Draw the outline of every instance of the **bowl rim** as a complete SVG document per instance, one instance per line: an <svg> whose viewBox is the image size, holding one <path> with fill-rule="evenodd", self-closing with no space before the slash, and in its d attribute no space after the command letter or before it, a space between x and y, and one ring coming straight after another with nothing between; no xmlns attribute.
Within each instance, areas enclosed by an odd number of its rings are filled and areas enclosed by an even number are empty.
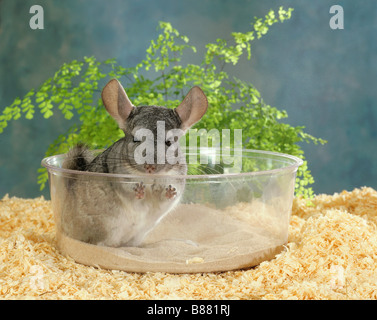
<svg viewBox="0 0 377 320"><path fill-rule="evenodd" d="M295 171L303 164L303 160L295 156L284 153L263 150L239 148L232 148L229 150L246 152L279 157L289 159L295 161L292 164L279 168L268 170L235 173L229 172L230 173L214 174L192 175L187 174L183 175L178 174L174 175L168 174L125 174L105 173L73 170L55 166L48 162L55 158L64 156L67 154L59 154L43 158L40 164L47 169L49 173L52 172L56 172L79 176L84 176L103 177L119 179L130 179L136 178L140 179L140 175L144 178L163 179L184 179L186 180L212 178L210 179L243 177L281 173L287 171Z"/></svg>

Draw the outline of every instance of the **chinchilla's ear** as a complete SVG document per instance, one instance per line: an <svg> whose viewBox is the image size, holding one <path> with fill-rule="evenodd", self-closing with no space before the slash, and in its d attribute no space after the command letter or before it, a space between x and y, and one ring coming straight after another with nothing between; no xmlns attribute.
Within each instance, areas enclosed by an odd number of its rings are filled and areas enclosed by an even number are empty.
<svg viewBox="0 0 377 320"><path fill-rule="evenodd" d="M130 113L134 107L128 97L123 87L117 79L111 79L107 84L102 91L102 99L105 107L109 114L116 120L118 124L121 129L125 129L125 123Z"/></svg>
<svg viewBox="0 0 377 320"><path fill-rule="evenodd" d="M181 103L175 110L179 116L182 122L181 127L184 131L188 129L202 118L202 116L206 113L208 105L207 99L204 93L198 86L194 86L188 93L184 99Z"/></svg>

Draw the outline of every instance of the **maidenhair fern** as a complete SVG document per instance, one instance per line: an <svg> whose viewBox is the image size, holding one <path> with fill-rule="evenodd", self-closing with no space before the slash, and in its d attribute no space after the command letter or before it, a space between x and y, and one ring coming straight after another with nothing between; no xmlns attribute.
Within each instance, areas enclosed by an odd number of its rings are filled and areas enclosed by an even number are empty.
<svg viewBox="0 0 377 320"><path fill-rule="evenodd" d="M98 62L95 57L86 57L81 61L76 60L65 64L50 78L45 81L37 90L33 89L21 99L16 98L10 106L6 107L0 117L0 134L10 121L15 120L23 116L27 119L32 119L37 108L47 120L59 111L70 121L75 115L79 117L80 125L75 120L65 134L57 137L47 150L46 156L66 152L75 142L84 141L92 148L105 148L123 135L103 106L99 94L105 82L112 78L120 79L128 95L135 105L162 105L172 108L177 106L183 98L188 89L195 85L200 86L207 96L210 106L205 117L194 128L204 128L208 131L213 128L242 129L243 148L267 150L286 153L304 158L303 151L298 143L302 142L325 143L325 141L314 137L304 132L304 126L293 127L281 121L288 116L286 112L270 106L265 103L256 88L250 83L237 78L231 78L226 70L237 64L241 56L246 53L249 60L251 56L251 43L267 33L271 25L290 19L293 9L284 10L281 6L276 14L272 9L264 18L256 18L252 23L252 30L245 32L232 32L232 40L217 39L214 43L208 43L201 64L180 63L187 52L196 53L196 48L189 44L189 39L182 35L167 22L159 22L160 33L147 49L145 58L134 67L123 67L114 59ZM296 194L311 197L314 191L308 186L314 182L305 160L304 165L299 168L296 186ZM38 182L43 190L48 178L46 169L40 168Z"/></svg>

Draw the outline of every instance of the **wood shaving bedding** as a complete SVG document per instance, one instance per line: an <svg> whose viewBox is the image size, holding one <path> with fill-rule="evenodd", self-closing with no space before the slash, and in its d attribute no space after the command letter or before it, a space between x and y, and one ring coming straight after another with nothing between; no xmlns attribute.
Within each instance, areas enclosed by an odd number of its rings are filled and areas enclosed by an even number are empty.
<svg viewBox="0 0 377 320"><path fill-rule="evenodd" d="M377 191L367 187L332 195L320 195L309 201L298 197L294 200L286 250L270 261L263 262L259 266L247 270L217 273L197 274L183 274L151 273L141 274L104 270L77 264L71 259L60 255L56 248L55 235L55 226L50 202L42 198L26 199L5 196L0 202L0 298L5 299L377 299Z"/></svg>

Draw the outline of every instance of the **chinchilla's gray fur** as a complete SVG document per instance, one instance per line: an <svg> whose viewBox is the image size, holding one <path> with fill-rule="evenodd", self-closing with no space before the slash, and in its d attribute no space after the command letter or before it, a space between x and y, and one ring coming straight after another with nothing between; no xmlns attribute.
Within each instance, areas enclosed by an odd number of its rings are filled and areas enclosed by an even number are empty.
<svg viewBox="0 0 377 320"><path fill-rule="evenodd" d="M204 94L198 87L194 87L188 94L184 100L176 109L154 106L144 106L134 107L128 98L123 88L117 80L111 80L105 87L102 93L102 97L105 107L110 114L117 122L126 135L97 156L83 144L77 145L69 151L63 164L63 168L82 171L87 171L75 176L71 174L61 180L58 193L63 197L60 206L60 229L67 235L75 239L93 244L116 247L123 246L139 246L145 237L161 219L177 205L183 193L185 181L178 177L187 173L187 168L184 155L179 152L179 163L170 164L168 160L161 164L157 163L157 139L153 140L154 148L154 164L138 164L135 159L135 150L142 142L135 138L135 131L142 128L148 129L157 137L157 121L163 121L165 126L165 133L172 129L181 129L183 133L203 116L207 109L207 101ZM132 178L121 176L112 177L100 175L93 178L85 172L93 172L115 174L131 175ZM173 141L167 141L164 147L166 151Z"/></svg>

